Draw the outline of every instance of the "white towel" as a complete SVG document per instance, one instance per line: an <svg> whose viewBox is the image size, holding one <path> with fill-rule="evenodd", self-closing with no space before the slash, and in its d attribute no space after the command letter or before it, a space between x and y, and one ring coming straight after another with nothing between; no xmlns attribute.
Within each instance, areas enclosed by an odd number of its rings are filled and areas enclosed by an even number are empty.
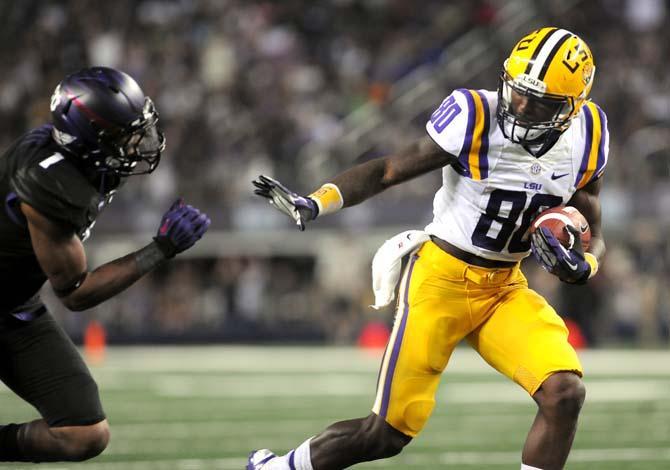
<svg viewBox="0 0 670 470"><path fill-rule="evenodd" d="M375 302L371 307L375 309L379 309L388 305L394 300L396 287L400 276L402 258L430 239L430 237L426 232L419 230L408 230L397 235L386 241L377 251L372 262L372 279Z"/></svg>

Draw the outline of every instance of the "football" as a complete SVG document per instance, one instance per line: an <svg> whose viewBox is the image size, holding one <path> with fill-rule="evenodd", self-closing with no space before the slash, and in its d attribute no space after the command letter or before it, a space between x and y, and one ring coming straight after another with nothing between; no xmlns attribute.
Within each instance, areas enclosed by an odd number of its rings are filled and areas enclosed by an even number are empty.
<svg viewBox="0 0 670 470"><path fill-rule="evenodd" d="M565 248L571 248L573 243L572 237L570 233L566 228L567 225L572 225L580 232L583 249L587 250L590 244L591 234L589 225L586 219L576 208L569 206L560 206L545 210L539 214L531 224L530 233L532 233L540 227L547 227L561 243Z"/></svg>

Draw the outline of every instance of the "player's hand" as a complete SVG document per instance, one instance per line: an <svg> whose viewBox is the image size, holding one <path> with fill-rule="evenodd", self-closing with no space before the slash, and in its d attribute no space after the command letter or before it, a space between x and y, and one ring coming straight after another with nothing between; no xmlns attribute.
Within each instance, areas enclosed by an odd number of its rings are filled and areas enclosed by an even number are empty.
<svg viewBox="0 0 670 470"><path fill-rule="evenodd" d="M531 234L531 249L533 254L540 264L549 272L557 276L561 281L576 284L583 284L588 280L591 270L589 263L585 260L583 248L580 235L577 229L569 225L565 228L571 233L571 248L565 248L547 227L540 227L535 232Z"/></svg>
<svg viewBox="0 0 670 470"><path fill-rule="evenodd" d="M171 258L193 246L204 234L212 222L206 214L200 212L197 208L185 204L182 198L178 198L163 216L161 222L160 227L154 239L167 258Z"/></svg>
<svg viewBox="0 0 670 470"><path fill-rule="evenodd" d="M306 222L315 219L318 214L318 207L315 201L308 197L301 196L287 188L279 182L271 178L261 174L258 179L253 181L255 188L254 193L269 200L269 203L282 212L292 218L300 230L304 231Z"/></svg>

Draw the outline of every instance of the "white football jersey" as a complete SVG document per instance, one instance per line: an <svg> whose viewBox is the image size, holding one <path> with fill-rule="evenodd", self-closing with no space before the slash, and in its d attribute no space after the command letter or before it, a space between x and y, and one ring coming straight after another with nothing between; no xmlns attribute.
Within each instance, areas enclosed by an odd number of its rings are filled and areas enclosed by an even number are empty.
<svg viewBox="0 0 670 470"><path fill-rule="evenodd" d="M425 231L436 236L463 250L487 259L517 262L529 254L531 247L526 233L534 217L544 209L565 204L578 189L601 176L607 163L609 144L606 115L594 102L587 102L550 150L538 158L532 155L521 146L505 138L496 120L497 92L482 90L457 89L445 99L426 124L427 133L447 152L459 158L457 162L443 169L443 184L434 197L434 218Z"/></svg>

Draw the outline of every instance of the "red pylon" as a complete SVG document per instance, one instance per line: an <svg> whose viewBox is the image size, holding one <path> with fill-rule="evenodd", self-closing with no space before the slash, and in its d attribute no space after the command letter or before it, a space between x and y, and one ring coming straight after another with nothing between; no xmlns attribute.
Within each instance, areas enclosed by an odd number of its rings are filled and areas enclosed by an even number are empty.
<svg viewBox="0 0 670 470"><path fill-rule="evenodd" d="M84 335L84 351L88 362L94 365L99 365L104 362L106 350L106 333L104 327L97 320L90 320L86 328Z"/></svg>

